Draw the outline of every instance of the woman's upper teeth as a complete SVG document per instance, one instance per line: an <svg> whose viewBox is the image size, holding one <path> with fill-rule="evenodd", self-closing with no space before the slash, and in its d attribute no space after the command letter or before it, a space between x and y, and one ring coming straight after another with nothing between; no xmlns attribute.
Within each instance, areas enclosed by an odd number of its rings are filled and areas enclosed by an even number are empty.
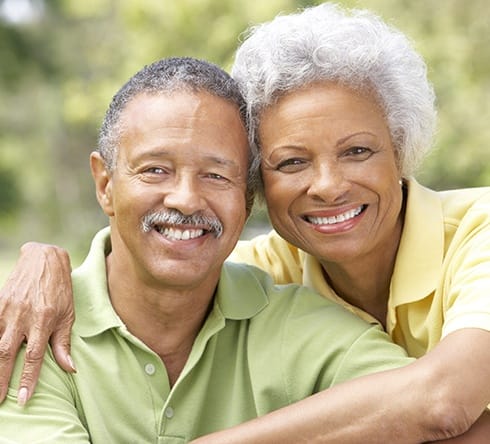
<svg viewBox="0 0 490 444"><path fill-rule="evenodd" d="M310 223L318 225L323 225L334 224L345 221L351 219L361 213L363 207L359 206L358 208L352 209L341 214L335 216L327 217L321 217L307 216L306 218Z"/></svg>

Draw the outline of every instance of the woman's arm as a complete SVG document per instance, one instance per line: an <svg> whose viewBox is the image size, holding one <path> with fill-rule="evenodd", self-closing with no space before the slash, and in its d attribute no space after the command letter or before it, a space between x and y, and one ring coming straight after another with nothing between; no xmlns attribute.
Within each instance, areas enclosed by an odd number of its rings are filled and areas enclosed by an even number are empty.
<svg viewBox="0 0 490 444"><path fill-rule="evenodd" d="M71 269L69 257L66 251L58 247L30 242L22 246L19 258L14 268L0 292L0 403L5 398L16 356L23 341L27 342L26 356L19 388L19 403L25 403L32 394L38 378L47 344L50 340L56 360L63 369L70 372L75 371L70 355L70 333L74 318L73 301L71 285Z"/></svg>
<svg viewBox="0 0 490 444"><path fill-rule="evenodd" d="M414 442L431 441L457 435L467 430L490 402L490 332L477 329L461 329L447 336L427 355L405 368L370 376L339 385L296 404L237 427L197 442L278 442L296 442L300 439L322 442L335 439L339 442L358 442L359 436L363 436L363 442L380 442L383 435L386 442ZM56 359L65 370L74 371L69 356L69 332L74 319L69 260L65 251L56 247L30 243L22 247L20 259L0 295L0 399L4 399L15 356L23 339L27 339L29 352L20 386L26 388L26 400L31 396L38 376L45 348L50 335ZM480 421L485 425L485 417Z"/></svg>
<svg viewBox="0 0 490 444"><path fill-rule="evenodd" d="M438 443L463 444L482 444L486 443L490 441L490 411L486 410L477 421L470 429L469 431L455 438L446 440L438 441Z"/></svg>
<svg viewBox="0 0 490 444"><path fill-rule="evenodd" d="M461 443L486 442L477 440L487 436L490 426L490 417L486 412L471 430L466 432L480 416L490 401L490 332L477 329L463 329L451 334L429 353L412 364L402 368L367 376L340 384L297 403L233 428L197 439L194 444L281 443L374 443L394 442L398 444L428 442L446 439L450 442ZM465 434L453 440L447 439Z"/></svg>

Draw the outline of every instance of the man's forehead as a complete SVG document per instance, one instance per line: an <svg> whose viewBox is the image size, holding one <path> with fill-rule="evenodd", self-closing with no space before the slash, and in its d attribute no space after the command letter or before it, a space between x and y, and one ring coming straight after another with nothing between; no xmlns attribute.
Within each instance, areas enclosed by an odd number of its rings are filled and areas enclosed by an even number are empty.
<svg viewBox="0 0 490 444"><path fill-rule="evenodd" d="M127 106L124 114L121 119L121 133L120 142L128 155L140 158L177 158L183 154L198 158L200 161L225 167L235 167L244 168L243 164L248 163L248 155L249 149L247 135L238 108L233 102L206 92L179 91L174 94L169 93L156 95L144 94L137 95Z"/></svg>
<svg viewBox="0 0 490 444"><path fill-rule="evenodd" d="M179 90L173 93L168 92L156 94L140 93L127 103L124 110L122 110L119 123L122 131L136 130L140 127L156 126L160 125L165 126L169 129L184 127L192 127L198 125L215 127L218 119L226 124L229 132L234 132L233 137L247 137L246 129L238 105L227 99L217 96L206 91L193 91ZM215 137L220 137L224 135L222 129Z"/></svg>

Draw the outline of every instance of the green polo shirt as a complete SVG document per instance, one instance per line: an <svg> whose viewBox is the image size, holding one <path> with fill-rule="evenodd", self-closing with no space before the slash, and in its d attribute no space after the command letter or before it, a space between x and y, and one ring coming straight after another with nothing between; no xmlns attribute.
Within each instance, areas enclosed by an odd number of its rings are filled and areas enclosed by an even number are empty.
<svg viewBox="0 0 490 444"><path fill-rule="evenodd" d="M386 324L387 331L395 342L405 348L410 356L420 357L437 345L442 338L457 330L465 328L475 328L490 330L490 221L490 187L472 188L438 192L428 189L411 178L408 182L408 196L403 230L391 281ZM232 260L253 264L270 273L277 284L292 283L305 285L315 290L326 298L343 306L368 322L376 322L369 314L341 299L325 280L322 266L316 258L285 241L274 230L268 234L258 236L250 241L240 241L231 256Z"/></svg>
<svg viewBox="0 0 490 444"><path fill-rule="evenodd" d="M76 374L67 374L58 367L50 353L46 356L36 393L24 409L16 406L16 396L23 355L19 357L6 401L0 408L0 442L36 443L169 443L184 443L195 437L234 425L282 407L349 378L404 365L412 361L401 348L391 343L379 327L368 324L346 310L305 288L294 285L274 286L269 276L259 269L243 264L228 263L224 265L212 310L197 337L185 367L174 386L170 387L165 367L157 355L128 331L111 306L106 287L105 256L111 247L106 229L94 238L91 250L84 264L72 273L76 305L76 320L72 337L72 354L78 369Z"/></svg>

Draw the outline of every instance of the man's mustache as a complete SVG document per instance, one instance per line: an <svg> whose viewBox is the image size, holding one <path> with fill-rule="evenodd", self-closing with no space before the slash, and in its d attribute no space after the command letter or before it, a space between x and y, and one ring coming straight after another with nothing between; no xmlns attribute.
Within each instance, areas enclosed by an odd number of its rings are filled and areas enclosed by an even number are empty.
<svg viewBox="0 0 490 444"><path fill-rule="evenodd" d="M211 232L218 238L223 234L223 225L217 217L210 217L197 213L190 215L185 215L177 210L161 210L159 211L152 211L143 216L141 222L141 227L144 232L150 232L155 226L164 225L179 225L194 226L205 230Z"/></svg>

